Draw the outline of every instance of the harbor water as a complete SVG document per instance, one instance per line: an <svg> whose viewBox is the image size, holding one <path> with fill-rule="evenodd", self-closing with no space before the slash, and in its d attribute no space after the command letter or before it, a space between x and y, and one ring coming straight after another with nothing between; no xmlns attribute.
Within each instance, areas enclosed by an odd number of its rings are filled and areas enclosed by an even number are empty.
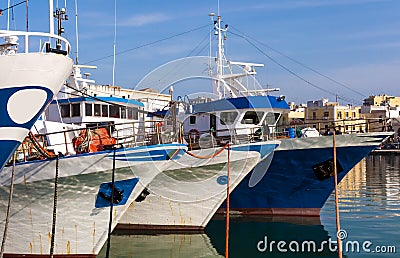
<svg viewBox="0 0 400 258"><path fill-rule="evenodd" d="M338 236L342 239L343 257L400 257L400 155L370 155L365 158L350 171L340 184L339 191L339 202L341 231L336 233L335 200L333 192L321 212L321 217L256 217L248 218L232 216L230 224L229 247L229 257L338 257L336 241ZM225 219L215 217L209 224L204 233L154 234L130 234L114 233L111 238L110 257L223 257L225 253ZM107 250L105 245L98 256L103 258Z"/></svg>

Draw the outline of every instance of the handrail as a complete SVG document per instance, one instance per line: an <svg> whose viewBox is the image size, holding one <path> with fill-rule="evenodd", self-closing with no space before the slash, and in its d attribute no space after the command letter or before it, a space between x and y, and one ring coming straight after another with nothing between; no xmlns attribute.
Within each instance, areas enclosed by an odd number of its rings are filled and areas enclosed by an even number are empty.
<svg viewBox="0 0 400 258"><path fill-rule="evenodd" d="M25 48L25 53L29 53L29 37L44 37L59 40L64 43L64 48L66 52L67 50L67 54L69 54L71 50L71 46L69 42L64 38L55 34L44 32L36 32L16 31L4 30L0 30L0 37L4 38L12 36L22 36L26 39L24 40ZM42 53L43 51L44 53L44 46L46 42L42 42L44 43L40 48Z"/></svg>
<svg viewBox="0 0 400 258"><path fill-rule="evenodd" d="M51 158L52 153L47 150L57 152L62 151L61 155L70 155L74 153L78 154L84 152L91 152L86 148L91 144L91 140L87 141L87 146L80 150L80 143L75 142L81 137L82 131L86 131L84 134L88 136L93 134L95 129L108 127L106 123L101 125L84 128L79 128L54 132L46 134L34 134L30 133L29 141L24 141L16 151L17 156L22 153L21 160L26 161L28 157L39 158ZM157 144L175 142L182 142L180 138L181 132L177 132L173 134L165 134L159 127L159 121L138 121L135 123L122 123L132 126L121 129L112 131L111 133L115 133L123 138L113 137L112 134L108 135L96 134L96 138L94 139L96 142L94 146L101 146L105 149L107 144L111 144L107 139L112 139L113 144L121 144L125 147L144 146L150 144ZM60 138L55 139L45 137L53 134L60 134ZM132 130L132 133L128 134L121 134L117 131L124 130ZM70 143L73 147L73 152L70 152L67 147ZM67 132L75 132L72 136L70 133L67 137ZM139 127L135 126L138 124L144 124L144 126ZM51 145L48 145L48 140L53 141ZM136 131L137 130L143 131L144 135ZM120 124L107 124L115 126ZM162 135L166 135L166 137L162 139Z"/></svg>
<svg viewBox="0 0 400 258"><path fill-rule="evenodd" d="M301 124L290 124L291 121L286 122L285 124L277 125L277 127L292 127L305 128L311 126L318 125L317 128L321 129L319 130L331 129L335 128L336 130L339 126L342 128L347 125L348 126L355 126L366 125L367 127L367 131L372 131L370 130L370 126L379 125L371 129L375 129L382 128L382 126L387 126L387 122L390 118L350 118L352 119L348 119L324 120L322 119L312 120L312 122L304 122ZM321 123L322 124L324 125L328 124L327 128L320 128ZM354 130L348 130L351 132ZM359 121L364 121L362 122L357 122Z"/></svg>

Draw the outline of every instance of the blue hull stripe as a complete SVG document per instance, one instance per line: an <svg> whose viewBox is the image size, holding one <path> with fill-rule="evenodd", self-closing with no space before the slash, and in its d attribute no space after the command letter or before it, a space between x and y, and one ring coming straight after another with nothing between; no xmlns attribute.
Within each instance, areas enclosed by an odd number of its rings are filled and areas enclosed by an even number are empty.
<svg viewBox="0 0 400 258"><path fill-rule="evenodd" d="M166 149L164 150L157 150L145 152L136 153L120 154L116 155L116 160L123 161L131 162L152 161L157 161L174 160L179 159L179 157L185 153L185 150L181 149ZM112 155L109 155L108 158L113 159Z"/></svg>
<svg viewBox="0 0 400 258"><path fill-rule="evenodd" d="M246 145L232 146L232 150L237 151L255 151L260 153L261 157L262 158L271 153L278 145L279 144L266 144L261 143L256 145L254 144L250 145Z"/></svg>

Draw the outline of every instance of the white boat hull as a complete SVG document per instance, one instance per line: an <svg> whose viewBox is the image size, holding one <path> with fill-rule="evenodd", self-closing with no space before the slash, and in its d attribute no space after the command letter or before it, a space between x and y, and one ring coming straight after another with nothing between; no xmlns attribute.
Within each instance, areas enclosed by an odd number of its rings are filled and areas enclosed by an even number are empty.
<svg viewBox="0 0 400 258"><path fill-rule="evenodd" d="M72 158L64 158L59 160L59 170L58 193L54 255L97 255L107 240L108 234L110 207L98 207L100 185L111 182L112 174L112 152L107 155L102 154L96 155L83 155L84 159L79 160L85 165L78 165L79 161ZM5 250L5 254L32 255L38 255L49 256L53 218L53 210L55 161L49 161L46 165L40 164L39 169L31 172L26 180L22 180L20 171L24 164L17 165L15 169L18 182L14 187L14 192ZM180 144L167 144L154 146L138 147L141 152L139 156L133 151L117 152L115 180L119 181L138 177L139 181L133 187L132 191L124 193L127 199L123 205L114 204L112 228L117 224L120 218L128 207L141 193L146 186L156 175L170 166L174 158L179 158L184 152L184 146ZM0 230L4 230L5 220L5 214L7 207L9 185L2 185L0 195L0 213L1 219ZM162 151L166 153L178 151L173 159L167 160L156 154ZM142 158L147 150L151 154L152 160L148 157ZM130 165L121 166L121 161ZM47 175L40 178L41 172ZM53 168L53 177L49 177ZM37 165L42 162L33 162ZM33 167L31 163L26 165ZM86 166L87 170L82 169Z"/></svg>
<svg viewBox="0 0 400 258"><path fill-rule="evenodd" d="M227 152L223 152L218 159L212 161L208 159L208 166L197 167L195 174L187 168L181 167L181 169L173 171L170 170L160 174L152 181L148 188L151 194L142 202L133 202L119 222L117 229L136 230L169 230L173 231L180 230L200 230L205 227L215 212L225 199L227 194L227 186L226 182L227 168ZM230 193L260 160L260 154L257 152L248 152L232 151L230 161ZM192 157L185 156L176 163L189 164L188 160L194 161ZM181 173L186 173L189 178L187 178ZM177 165L171 167L177 168Z"/></svg>
<svg viewBox="0 0 400 258"><path fill-rule="evenodd" d="M73 62L69 57L62 55L43 53L21 53L23 54L5 55L0 56L0 69L2 72L0 79L0 109L0 171L12 154L27 135L30 129L61 87L71 72Z"/></svg>

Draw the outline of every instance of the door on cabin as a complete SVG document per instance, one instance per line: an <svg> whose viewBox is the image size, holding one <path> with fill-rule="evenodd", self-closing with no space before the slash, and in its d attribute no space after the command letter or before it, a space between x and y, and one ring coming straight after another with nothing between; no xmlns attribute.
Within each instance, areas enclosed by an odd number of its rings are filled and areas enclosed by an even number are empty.
<svg viewBox="0 0 400 258"><path fill-rule="evenodd" d="M216 136L216 129L217 131L216 123L217 119L215 114L210 114L210 132L214 135L212 136Z"/></svg>

